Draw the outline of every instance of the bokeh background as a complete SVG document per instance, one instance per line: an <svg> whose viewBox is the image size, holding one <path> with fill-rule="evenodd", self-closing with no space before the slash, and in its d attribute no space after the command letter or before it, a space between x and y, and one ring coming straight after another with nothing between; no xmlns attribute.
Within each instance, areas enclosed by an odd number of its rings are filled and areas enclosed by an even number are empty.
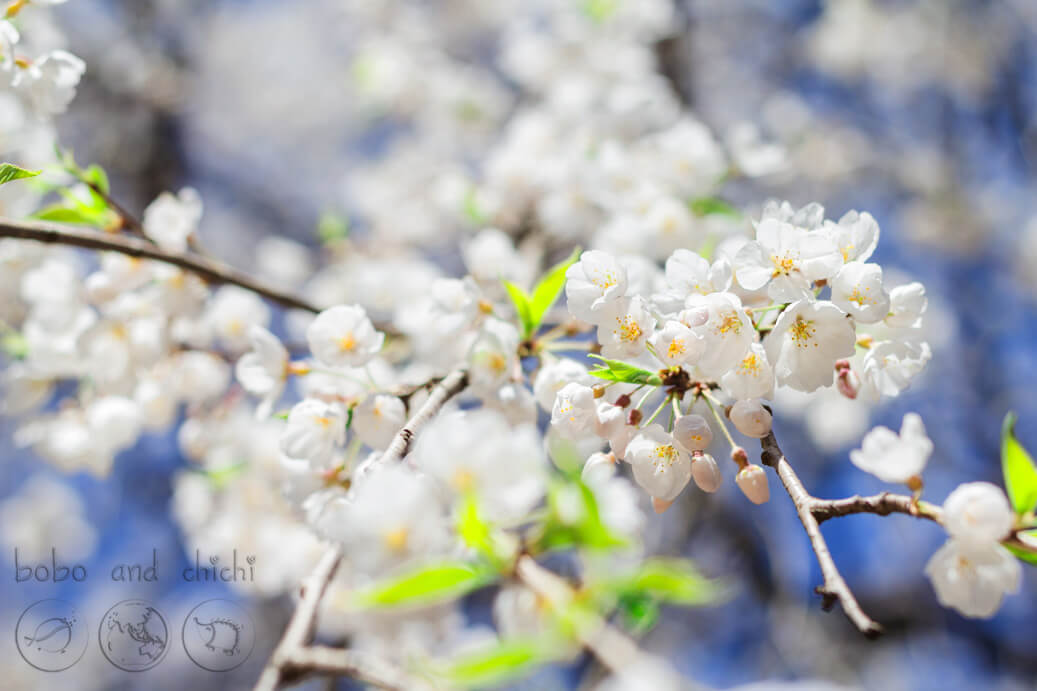
<svg viewBox="0 0 1037 691"><path fill-rule="evenodd" d="M806 405L790 399L776 421L780 440L814 494L833 497L885 488L849 463L847 454L871 423L896 427L905 411L921 412L937 448L926 474L926 498L940 502L960 481L999 481L999 423L1008 409L1020 414L1019 438L1037 450L1037 4L1030 0L835 0L686 0L680 4L679 31L658 48L668 74L692 109L719 133L739 123L788 151L787 173L725 188L728 198L749 205L770 197L824 204L831 219L852 208L870 210L884 231L875 259L889 270L924 282L930 294L929 337L935 355L924 376L899 399L866 413L832 400ZM349 216L353 207L347 184L361 167L383 154L398 124L359 119L352 105L350 41L358 40L331 0L72 0L55 12L72 50L90 65L76 101L59 123L62 139L82 161L104 165L123 204L138 211L163 190L195 186L206 204L200 236L209 251L247 269L256 267L258 239L276 233L317 248L317 220L328 210ZM790 503L776 493L769 504L750 510L731 482L716 495L688 492L649 532L654 550L689 556L734 586L734 598L719 607L666 613L644 642L694 679L721 689L758 680L826 679L868 689L1032 689L1037 687L1037 577L1027 568L1023 589L990 621L970 621L940 607L922 570L945 537L939 527L905 517L855 517L827 523L824 530L836 560L867 611L888 628L879 641L863 641L840 613L821 613L813 588L821 578ZM187 467L172 433L148 436L119 456L111 477L62 476L13 446L11 420L0 420L0 529L3 539L0 615L8 631L23 608L40 597L68 597L95 623L110 604L132 596L154 600L176 630L190 608L208 597L243 597L233 588L184 583L179 574L194 559L170 513L173 475ZM257 625L257 647L246 667L221 677L195 668L176 644L157 669L134 676L114 670L92 646L61 687L158 688L238 688L251 683L291 610L289 599L246 598ZM61 558L87 566L87 584L15 584L13 552L20 531L57 530L40 513L64 522L76 516L79 554ZM18 657L9 634L1 635L0 657L3 688L38 687L42 678ZM153 549L159 557L158 583L113 584L107 576L116 563L150 562ZM458 31L457 52L474 61L493 61L492 40ZM570 688L584 668L547 670L520 688ZM484 619L488 599L474 597L468 608L474 620Z"/></svg>

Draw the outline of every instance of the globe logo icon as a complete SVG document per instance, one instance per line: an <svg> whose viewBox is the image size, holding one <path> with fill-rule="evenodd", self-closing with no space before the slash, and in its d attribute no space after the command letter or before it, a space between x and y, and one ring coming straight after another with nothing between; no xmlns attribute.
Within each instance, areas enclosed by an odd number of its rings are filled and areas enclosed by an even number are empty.
<svg viewBox="0 0 1037 691"><path fill-rule="evenodd" d="M162 614L145 600L125 600L114 605L103 617L99 629L99 642L103 655L115 666L126 671L144 671L157 665L163 658L168 648L168 627Z"/></svg>
<svg viewBox="0 0 1037 691"><path fill-rule="evenodd" d="M45 599L32 604L21 615L16 625L16 642L19 653L30 665L42 671L55 672L69 668L79 660L85 651L88 634L83 620L70 603L56 599Z"/></svg>

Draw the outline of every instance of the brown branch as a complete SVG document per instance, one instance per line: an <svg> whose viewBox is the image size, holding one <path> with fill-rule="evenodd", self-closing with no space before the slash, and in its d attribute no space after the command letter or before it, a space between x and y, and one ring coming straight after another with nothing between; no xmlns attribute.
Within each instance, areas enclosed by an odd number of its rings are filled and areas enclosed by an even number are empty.
<svg viewBox="0 0 1037 691"><path fill-rule="evenodd" d="M857 496L838 500L821 500L809 494L778 445L773 432L761 439L763 464L774 468L793 503L822 571L823 584L816 589L822 597L822 607L827 611L838 601L847 617L866 637L873 638L882 633L882 627L865 613L835 564L820 529L820 523L831 518L861 513L884 515L896 512L940 522L941 513L939 508L922 502L915 502L912 497L884 493L868 497Z"/></svg>
<svg viewBox="0 0 1037 691"><path fill-rule="evenodd" d="M292 683L310 675L350 676L366 683L384 688L408 690L419 688L419 684L400 671L384 663L364 658L353 651L334 648L307 646L312 640L318 605L342 558L341 547L336 545L325 554L309 578L301 599L282 639L274 651L256 687L256 691L272 691L285 683ZM397 434L381 458L382 462L400 461L409 450L411 441L423 427L431 421L449 399L461 392L467 385L468 377L466 369L459 369L451 372L438 383L426 401Z"/></svg>
<svg viewBox="0 0 1037 691"><path fill-rule="evenodd" d="M587 650L612 673L627 671L632 663L642 654L636 643L624 633L612 626L601 617L596 614L581 622L576 633L580 644ZM523 555L518 559L515 569L515 577L541 599L557 610L563 610L574 601L576 595L570 585L562 578L541 566L530 555Z"/></svg>
<svg viewBox="0 0 1037 691"><path fill-rule="evenodd" d="M281 640L275 649L255 688L259 691L273 691L283 682L294 655L311 640L313 635L320 601L339 565L342 557L341 547L335 545L325 553L304 585L301 598Z"/></svg>
<svg viewBox="0 0 1037 691"><path fill-rule="evenodd" d="M37 221L18 221L7 218L0 218L0 237L5 237L36 241L49 244L66 245L101 251L112 251L138 258L150 259L173 265L194 274L211 283L236 285L253 292L285 307L317 313L319 308L301 299L263 284L245 273L213 259L188 252L176 252L165 250L147 241L132 236L112 234L92 229Z"/></svg>
<svg viewBox="0 0 1037 691"><path fill-rule="evenodd" d="M468 382L468 372L464 369L457 369L450 373L440 381L422 406L396 435L381 457L380 462L384 463L400 461L409 452L411 442L421 428L425 426L439 411L446 402L465 388Z"/></svg>

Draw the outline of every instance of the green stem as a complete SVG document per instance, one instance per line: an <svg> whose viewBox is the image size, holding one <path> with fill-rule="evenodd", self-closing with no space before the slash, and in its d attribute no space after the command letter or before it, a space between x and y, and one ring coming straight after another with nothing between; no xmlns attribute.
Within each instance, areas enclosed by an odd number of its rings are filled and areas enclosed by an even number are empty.
<svg viewBox="0 0 1037 691"><path fill-rule="evenodd" d="M722 417L714 406L714 402L718 403L708 392L703 391L702 395L727 440L733 448L738 446L729 431L725 422Z"/></svg>
<svg viewBox="0 0 1037 691"><path fill-rule="evenodd" d="M650 417L642 424L642 428L646 427L651 424L654 420L659 414L666 406L669 401L669 395L660 404Z"/></svg>

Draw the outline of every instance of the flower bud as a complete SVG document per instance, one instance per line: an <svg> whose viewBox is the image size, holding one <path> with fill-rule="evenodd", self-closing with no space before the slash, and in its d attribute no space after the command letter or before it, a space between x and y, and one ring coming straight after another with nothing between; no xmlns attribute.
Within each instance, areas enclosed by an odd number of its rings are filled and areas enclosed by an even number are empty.
<svg viewBox="0 0 1037 691"><path fill-rule="evenodd" d="M657 514L661 514L665 512L673 503L673 501L669 501L657 498L658 497L652 497L652 503L653 509Z"/></svg>
<svg viewBox="0 0 1037 691"><path fill-rule="evenodd" d="M603 481L615 475L617 459L613 453L596 452L588 458L581 473L581 477L584 482L593 484L597 480Z"/></svg>
<svg viewBox="0 0 1037 691"><path fill-rule="evenodd" d="M614 404L618 407L623 408L627 407L631 402L631 397L627 394L621 394L616 400Z"/></svg>
<svg viewBox="0 0 1037 691"><path fill-rule="evenodd" d="M839 371L836 381L836 385L837 389L841 394L850 399L856 399L861 384L860 377L852 370L848 368Z"/></svg>
<svg viewBox="0 0 1037 691"><path fill-rule="evenodd" d="M722 482L722 476L717 463L713 457L708 454L701 453L693 455L691 469L693 478L697 486L704 491L710 493L716 492Z"/></svg>
<svg viewBox="0 0 1037 691"><path fill-rule="evenodd" d="M684 449L689 452L701 451L707 448L712 441L713 435L710 426L703 416L695 414L681 416L676 422L673 431L674 440Z"/></svg>
<svg viewBox="0 0 1037 691"><path fill-rule="evenodd" d="M739 471L736 476L736 483L748 499L755 504L761 504L766 503L769 499L769 488L767 478L764 469L756 465L752 464L746 466Z"/></svg>
<svg viewBox="0 0 1037 691"><path fill-rule="evenodd" d="M758 399L737 401L732 407L729 413L729 417L739 432L749 437L758 438L764 437L771 431L772 421L772 416Z"/></svg>

